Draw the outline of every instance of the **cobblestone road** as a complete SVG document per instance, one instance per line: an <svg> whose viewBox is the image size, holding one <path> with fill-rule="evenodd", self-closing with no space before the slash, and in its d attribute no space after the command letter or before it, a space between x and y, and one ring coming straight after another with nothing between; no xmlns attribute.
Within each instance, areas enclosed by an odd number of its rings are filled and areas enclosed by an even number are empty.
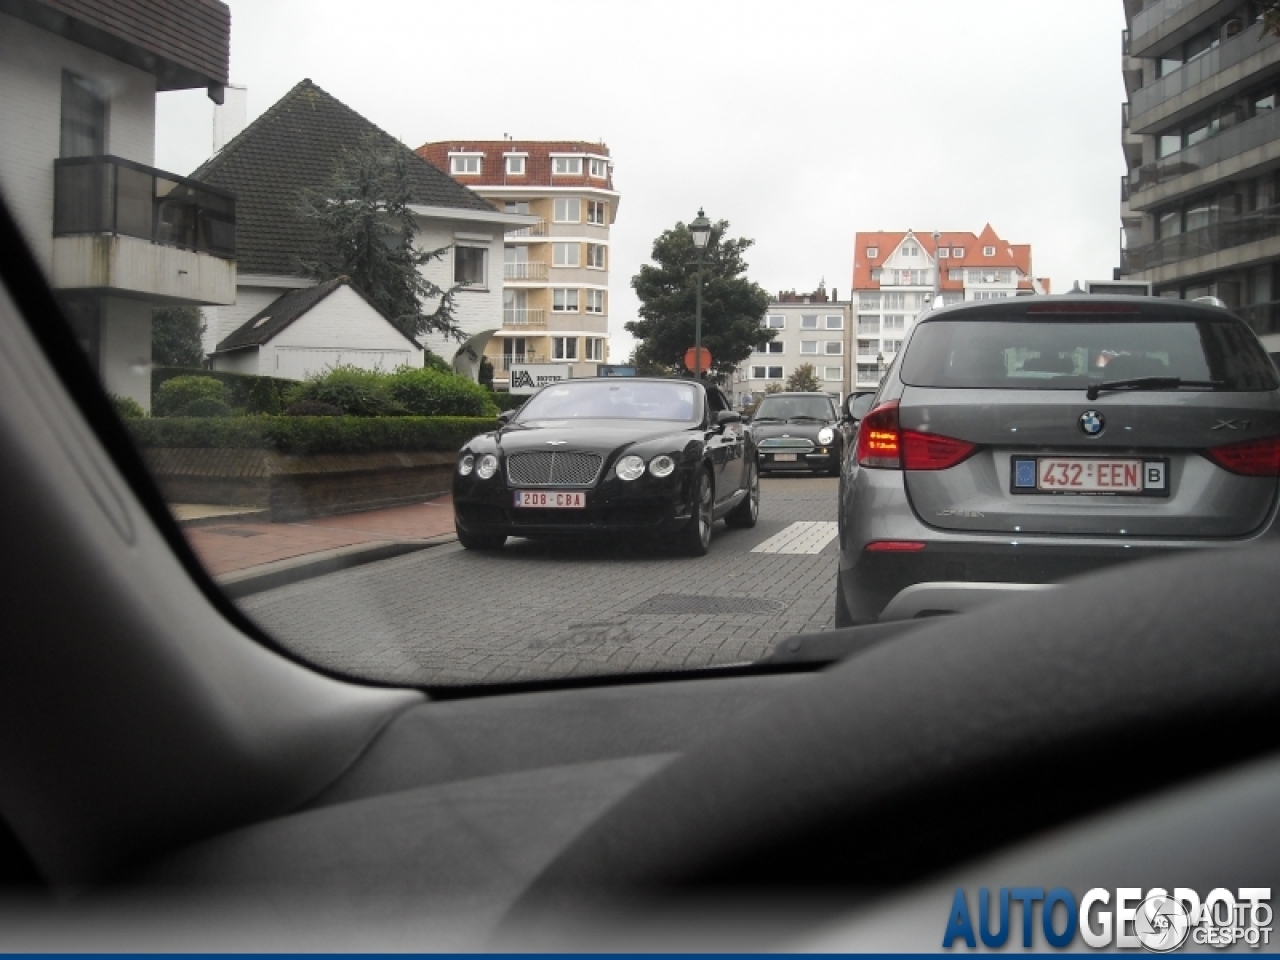
<svg viewBox="0 0 1280 960"><path fill-rule="evenodd" d="M527 680L636 671L696 668L757 660L787 635L831 628L837 553L835 541L817 537L814 554L752 551L796 523L835 521L837 479L800 477L763 479L761 520L753 530L731 530L716 524L710 554L702 558L673 557L661 547L609 543L589 545L511 540L497 553L473 553L451 544L321 577L243 599L240 605L282 643L306 658L345 674L399 683L450 684Z"/></svg>

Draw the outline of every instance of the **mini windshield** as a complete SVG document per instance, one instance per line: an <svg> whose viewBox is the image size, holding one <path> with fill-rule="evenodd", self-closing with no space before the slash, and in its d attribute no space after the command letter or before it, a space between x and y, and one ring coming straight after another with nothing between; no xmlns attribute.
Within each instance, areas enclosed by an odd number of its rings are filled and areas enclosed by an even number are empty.
<svg viewBox="0 0 1280 960"><path fill-rule="evenodd" d="M804 418L826 420L834 420L835 415L829 398L817 396L771 396L762 400L755 415L755 420L768 419L788 420L795 418Z"/></svg>
<svg viewBox="0 0 1280 960"><path fill-rule="evenodd" d="M1218 381L1219 389L1229 391L1271 390L1277 388L1277 371L1255 337L1242 323L1230 320L1117 320L1111 315L1105 321L1024 319L1002 320L938 320L921 323L910 342L902 363L902 381L912 386L1017 389L1084 389L1093 384L1150 377L1175 378L1189 382Z"/></svg>
<svg viewBox="0 0 1280 960"><path fill-rule="evenodd" d="M688 383L608 380L610 381L561 382L545 388L524 405L516 419L520 421L589 418L694 421L702 415L696 387Z"/></svg>

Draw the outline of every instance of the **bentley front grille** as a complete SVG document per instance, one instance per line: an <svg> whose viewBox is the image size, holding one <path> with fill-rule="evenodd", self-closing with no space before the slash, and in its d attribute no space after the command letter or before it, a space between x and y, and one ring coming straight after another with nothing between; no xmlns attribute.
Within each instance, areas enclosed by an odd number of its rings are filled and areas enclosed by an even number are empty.
<svg viewBox="0 0 1280 960"><path fill-rule="evenodd" d="M506 459L509 484L519 486L589 486L594 483L601 469L603 458L597 454L558 452L515 453Z"/></svg>

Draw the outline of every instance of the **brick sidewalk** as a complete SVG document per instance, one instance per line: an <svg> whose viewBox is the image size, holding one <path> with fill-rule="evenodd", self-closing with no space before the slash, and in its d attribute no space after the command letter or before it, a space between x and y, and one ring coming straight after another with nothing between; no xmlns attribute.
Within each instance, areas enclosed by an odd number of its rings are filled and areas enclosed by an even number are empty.
<svg viewBox="0 0 1280 960"><path fill-rule="evenodd" d="M355 545L423 540L453 534L454 528L451 496L446 495L424 503L289 523L273 523L258 521L216 523L184 528L188 540L211 574L217 576L273 562Z"/></svg>

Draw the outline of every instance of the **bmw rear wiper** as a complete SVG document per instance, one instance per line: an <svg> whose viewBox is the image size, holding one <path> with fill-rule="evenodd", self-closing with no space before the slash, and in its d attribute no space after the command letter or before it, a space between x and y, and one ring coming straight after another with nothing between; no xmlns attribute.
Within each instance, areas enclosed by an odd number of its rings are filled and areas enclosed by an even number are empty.
<svg viewBox="0 0 1280 960"><path fill-rule="evenodd" d="M1223 381L1207 381L1187 380L1177 377L1167 377L1152 376L1108 381L1089 385L1086 392L1087 398L1091 401L1096 400L1101 392L1116 390L1175 390L1182 387L1205 388L1217 388L1225 385Z"/></svg>

